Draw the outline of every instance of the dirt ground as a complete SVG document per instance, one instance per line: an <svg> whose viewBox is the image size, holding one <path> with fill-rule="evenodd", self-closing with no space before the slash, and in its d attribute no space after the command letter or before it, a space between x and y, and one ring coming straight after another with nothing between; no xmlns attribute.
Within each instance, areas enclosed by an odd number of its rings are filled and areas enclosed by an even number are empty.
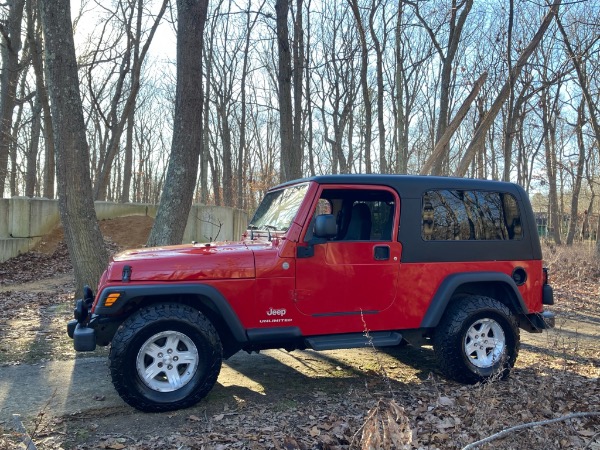
<svg viewBox="0 0 600 450"><path fill-rule="evenodd" d="M150 231L153 224L153 218L146 216L127 216L108 220L103 220L99 222L100 229L104 236L115 244L121 249L135 248L144 246ZM52 254L63 241L64 235L62 227L58 227L50 233L36 246L34 250L46 254Z"/></svg>
<svg viewBox="0 0 600 450"><path fill-rule="evenodd" d="M205 400L187 410L158 414L142 414L123 403L111 387L106 364L106 348L87 355L76 355L65 332L65 322L72 317L72 295L74 288L72 270L60 230L56 230L33 252L17 257L0 265L0 449L26 448L21 439L30 436L38 449L309 449L384 448L383 436L395 444L387 448L428 449L458 449L513 426L524 426L479 449L600 449L600 266L593 262L591 248L584 245L571 249L544 247L557 302L553 309L559 317L556 330L534 336L522 331L522 346L516 366L508 380L467 387L444 379L437 371L431 349L411 347L320 352L306 351L290 353L274 350L255 355L237 354L225 363L216 387ZM110 250L142 246L153 222L148 217L132 217L100 222ZM574 413L587 414L530 428L529 423L557 420ZM19 412L26 434L10 415Z"/></svg>

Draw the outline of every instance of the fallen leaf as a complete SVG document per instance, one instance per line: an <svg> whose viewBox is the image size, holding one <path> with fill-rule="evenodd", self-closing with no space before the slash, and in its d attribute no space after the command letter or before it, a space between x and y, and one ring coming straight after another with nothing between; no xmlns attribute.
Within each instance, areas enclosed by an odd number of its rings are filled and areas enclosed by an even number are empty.
<svg viewBox="0 0 600 450"><path fill-rule="evenodd" d="M455 404L455 400L449 397L441 396L438 399L438 404L442 406L454 406Z"/></svg>

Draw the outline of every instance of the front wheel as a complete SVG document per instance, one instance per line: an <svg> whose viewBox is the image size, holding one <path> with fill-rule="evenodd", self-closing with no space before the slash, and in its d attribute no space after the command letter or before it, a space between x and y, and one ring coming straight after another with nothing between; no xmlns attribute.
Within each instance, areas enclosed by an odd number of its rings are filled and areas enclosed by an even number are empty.
<svg viewBox="0 0 600 450"><path fill-rule="evenodd" d="M474 383L494 377L505 378L515 363L518 354L520 339L517 322L511 310L504 304L494 299L482 296L468 296L451 303L434 333L434 352L440 368L446 376L460 382Z"/></svg>
<svg viewBox="0 0 600 450"><path fill-rule="evenodd" d="M153 412L165 411L189 407L205 397L215 384L220 371L222 359L222 346L217 332L212 324L202 313L188 306L177 304L157 304L142 309L131 316L120 326L111 343L110 357L110 368L113 384L121 397L130 405L142 411Z"/></svg>

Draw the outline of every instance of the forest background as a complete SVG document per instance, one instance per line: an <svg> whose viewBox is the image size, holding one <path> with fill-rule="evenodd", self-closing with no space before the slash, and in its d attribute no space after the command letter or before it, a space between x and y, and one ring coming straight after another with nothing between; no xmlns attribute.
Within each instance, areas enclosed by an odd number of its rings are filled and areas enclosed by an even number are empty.
<svg viewBox="0 0 600 450"><path fill-rule="evenodd" d="M127 0L93 1L8 0L0 5L2 68L0 83L0 196L40 196L82 198L78 206L61 205L61 221L71 223L65 239L76 261L86 247L96 268L81 268L77 280L92 280L102 271L106 258L94 243L95 218L77 228L73 225L94 200L159 203L177 206L158 216L148 243L176 242L178 233L164 234L164 230L177 227L163 217L178 220L192 201L235 207L252 212L267 188L281 181L323 173L413 173L462 176L511 181L521 184L531 195L541 228L557 244L595 237L599 226L600 58L600 3L592 0L573 1L377 0L177 0ZM61 99L80 99L81 119L73 121L61 109ZM73 53L77 78L68 78L63 56ZM65 130L86 131L78 139L64 140ZM72 51L64 40L75 35ZM77 85L79 92L60 91Z"/></svg>

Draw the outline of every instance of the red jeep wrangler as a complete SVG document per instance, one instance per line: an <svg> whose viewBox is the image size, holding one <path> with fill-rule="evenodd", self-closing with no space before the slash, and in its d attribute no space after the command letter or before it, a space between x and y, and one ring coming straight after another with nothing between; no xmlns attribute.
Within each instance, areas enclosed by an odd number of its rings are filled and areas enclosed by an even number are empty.
<svg viewBox="0 0 600 450"><path fill-rule="evenodd" d="M535 220L526 192L516 184L468 179L386 175L317 176L283 184L268 191L240 242L222 242L129 250L115 256L101 278L96 295L87 286L67 330L79 352L110 344L110 370L115 389L126 402L143 411L163 411L191 406L208 394L218 378L222 361L242 349L249 352L275 348L326 350L373 346L394 346L406 341L414 345L432 344L442 373L453 379L470 384L494 376L506 376L515 363L519 347L519 327L534 333L554 326L554 316L542 308L554 302L543 261Z"/></svg>

